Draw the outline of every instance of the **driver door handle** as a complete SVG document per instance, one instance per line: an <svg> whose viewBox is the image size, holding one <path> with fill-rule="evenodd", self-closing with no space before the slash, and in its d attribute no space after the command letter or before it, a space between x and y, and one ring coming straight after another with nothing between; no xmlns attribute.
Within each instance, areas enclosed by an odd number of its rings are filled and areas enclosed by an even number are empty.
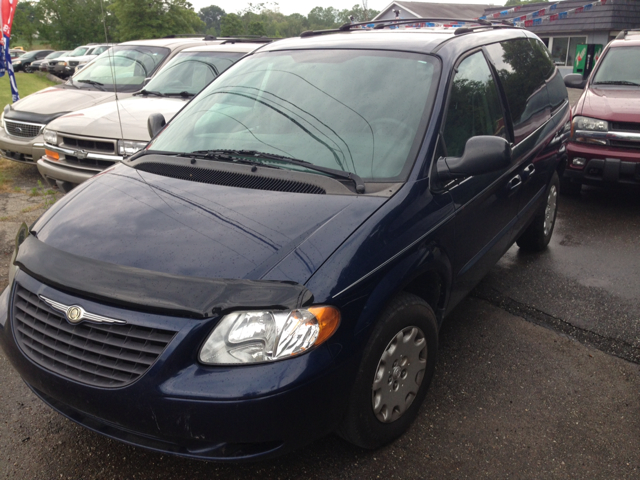
<svg viewBox="0 0 640 480"><path fill-rule="evenodd" d="M526 175L526 179L535 173L535 167L533 164L529 164L528 166L524 168L523 173L524 174Z"/></svg>
<svg viewBox="0 0 640 480"><path fill-rule="evenodd" d="M509 182L509 191L512 191L518 188L518 187L522 185L522 179L520 175L515 175Z"/></svg>

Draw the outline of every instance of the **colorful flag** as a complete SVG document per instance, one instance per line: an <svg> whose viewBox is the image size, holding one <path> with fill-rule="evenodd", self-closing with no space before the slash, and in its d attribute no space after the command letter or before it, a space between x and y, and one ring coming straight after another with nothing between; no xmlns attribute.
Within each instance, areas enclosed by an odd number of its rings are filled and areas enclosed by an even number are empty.
<svg viewBox="0 0 640 480"><path fill-rule="evenodd" d="M0 61L0 77L4 75L5 71L8 71L11 87L13 103L19 100L19 96L10 53L10 42L11 30L15 12L15 8L18 0L1 0L1 18L0 23L2 26L2 49L3 47L2 58Z"/></svg>

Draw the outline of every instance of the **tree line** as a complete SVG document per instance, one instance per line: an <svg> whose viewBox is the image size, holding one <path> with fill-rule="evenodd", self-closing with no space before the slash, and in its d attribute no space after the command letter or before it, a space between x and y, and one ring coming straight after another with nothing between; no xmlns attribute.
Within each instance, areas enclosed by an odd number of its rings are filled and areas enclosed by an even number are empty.
<svg viewBox="0 0 640 480"><path fill-rule="evenodd" d="M366 0L350 9L339 10L332 7L315 7L307 15L297 14L285 15L280 12L276 2L249 4L244 10L229 13L213 4L196 12L187 0L45 0L34 1L26 0L17 3L12 32L12 45L23 45L30 48L34 45L49 45L56 49L69 49L91 42L121 42L130 40L158 38L176 34L206 34L220 36L258 35L279 38L295 36L306 30L334 28L350 21L351 16L356 21L370 20L380 12L368 8Z"/></svg>

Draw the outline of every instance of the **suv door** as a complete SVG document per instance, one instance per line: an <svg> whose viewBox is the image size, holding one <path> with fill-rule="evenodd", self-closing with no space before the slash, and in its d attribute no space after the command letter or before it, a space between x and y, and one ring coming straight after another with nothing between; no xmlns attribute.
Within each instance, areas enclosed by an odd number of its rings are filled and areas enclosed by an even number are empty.
<svg viewBox="0 0 640 480"><path fill-rule="evenodd" d="M466 177L443 187L451 194L457 210L455 221L456 253L453 263L455 278L451 301L454 306L485 274L503 254L513 241L511 223L517 214L517 204L509 194L512 168L508 166L492 173ZM441 134L441 156L460 157L464 152L466 141L473 137L483 135L492 135L508 138L504 110L494 76L481 50L477 50L463 58L457 65L455 75L449 89L446 116Z"/></svg>

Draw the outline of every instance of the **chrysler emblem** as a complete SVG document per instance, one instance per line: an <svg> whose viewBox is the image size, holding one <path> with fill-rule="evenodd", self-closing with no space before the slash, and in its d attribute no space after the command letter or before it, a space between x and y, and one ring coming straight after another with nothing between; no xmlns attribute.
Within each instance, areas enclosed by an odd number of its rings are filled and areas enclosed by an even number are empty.
<svg viewBox="0 0 640 480"><path fill-rule="evenodd" d="M126 324L126 322L122 320L116 319L95 314L85 311L82 307L75 305L68 306L55 301L41 295L38 297L54 309L64 314L68 322L74 325L86 320L92 322L114 324Z"/></svg>

